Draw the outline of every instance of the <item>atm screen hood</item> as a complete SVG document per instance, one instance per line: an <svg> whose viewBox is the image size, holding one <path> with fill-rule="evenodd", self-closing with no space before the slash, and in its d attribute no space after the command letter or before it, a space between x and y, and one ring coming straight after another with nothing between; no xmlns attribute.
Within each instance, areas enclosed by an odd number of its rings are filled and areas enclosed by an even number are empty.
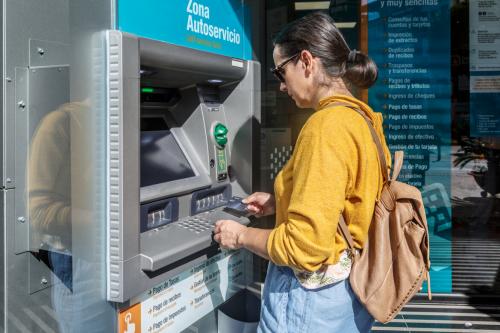
<svg viewBox="0 0 500 333"><path fill-rule="evenodd" d="M141 79L152 84L156 81L161 82L164 86L180 88L198 84L223 84L231 82L240 81L246 73L246 62L241 60L224 56L178 46L148 39L139 38L139 46L141 69Z"/></svg>

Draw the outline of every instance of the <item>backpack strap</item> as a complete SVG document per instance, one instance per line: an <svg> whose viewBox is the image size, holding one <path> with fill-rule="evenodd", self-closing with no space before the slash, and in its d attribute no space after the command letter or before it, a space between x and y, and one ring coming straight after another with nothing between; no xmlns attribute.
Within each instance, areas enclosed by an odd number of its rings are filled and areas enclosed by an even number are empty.
<svg viewBox="0 0 500 333"><path fill-rule="evenodd" d="M354 242L350 232L349 231L346 223L342 214L341 212L339 219L338 229L339 229L344 238L347 242L348 247L351 252L352 256L353 255L357 252L355 252Z"/></svg>
<svg viewBox="0 0 500 333"><path fill-rule="evenodd" d="M397 179L401 170L403 163L404 152L402 151L396 151L394 154L394 159L392 169L392 175L391 180L394 181Z"/></svg>
<svg viewBox="0 0 500 333"><path fill-rule="evenodd" d="M371 133L374 142L377 148L380 164L381 166L384 183L388 181L389 177L389 171L387 167L387 164L382 144L379 137L376 132L371 120L369 119L363 111L356 107L348 105L345 105L355 111L363 117L367 123Z"/></svg>

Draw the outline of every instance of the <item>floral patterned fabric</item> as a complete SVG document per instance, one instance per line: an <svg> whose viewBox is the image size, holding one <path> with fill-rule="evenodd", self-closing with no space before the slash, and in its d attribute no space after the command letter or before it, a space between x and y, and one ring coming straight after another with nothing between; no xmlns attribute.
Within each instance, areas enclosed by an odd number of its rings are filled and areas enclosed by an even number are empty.
<svg viewBox="0 0 500 333"><path fill-rule="evenodd" d="M335 264L331 265L326 265L314 272L300 271L293 269L295 275L300 284L307 289L316 289L339 282L348 278L351 270L352 261L348 250L344 250L341 254L339 261Z"/></svg>

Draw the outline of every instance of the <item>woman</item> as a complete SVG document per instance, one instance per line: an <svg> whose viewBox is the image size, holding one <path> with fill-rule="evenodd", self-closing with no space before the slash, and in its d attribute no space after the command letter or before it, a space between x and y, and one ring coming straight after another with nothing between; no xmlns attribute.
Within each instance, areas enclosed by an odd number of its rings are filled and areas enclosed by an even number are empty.
<svg viewBox="0 0 500 333"><path fill-rule="evenodd" d="M365 119L352 108L361 109L372 122L386 152L386 159L390 162L390 155L385 143L382 127L382 116L372 111L370 107L352 96L352 87L367 88L375 82L377 75L376 65L364 54L350 49L331 18L327 14L313 13L289 24L275 39L273 56L276 66L272 71L281 82L280 90L289 94L299 108L312 108L316 110L302 128L292 156L276 178L274 195L258 192L246 198L247 209L258 217L276 213L276 227L270 230L246 227L228 219L216 222L214 238L222 247L232 249L245 248L270 261L264 288L259 332L369 332L374 320L359 302L350 287L348 279L351 263L346 243L337 229L340 213L344 217L358 249L363 249L376 201L381 191L383 182L376 147Z"/></svg>

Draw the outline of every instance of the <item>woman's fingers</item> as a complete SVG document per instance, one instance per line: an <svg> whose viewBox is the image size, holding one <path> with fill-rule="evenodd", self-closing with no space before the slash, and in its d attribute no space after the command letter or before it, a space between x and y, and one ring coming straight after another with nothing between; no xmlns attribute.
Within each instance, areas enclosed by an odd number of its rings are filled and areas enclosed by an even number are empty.
<svg viewBox="0 0 500 333"><path fill-rule="evenodd" d="M241 201L244 203L251 203L255 202L256 203L260 203L263 199L263 193L265 196L265 193L261 192L255 192L246 198Z"/></svg>
<svg viewBox="0 0 500 333"><path fill-rule="evenodd" d="M216 233L213 237L214 241L218 243L222 242L221 241L221 237L220 233Z"/></svg>
<svg viewBox="0 0 500 333"><path fill-rule="evenodd" d="M218 222L217 220L214 226L214 232L215 234L220 233L221 230L220 229L221 223L222 225L222 220L218 220Z"/></svg>
<svg viewBox="0 0 500 333"><path fill-rule="evenodd" d="M237 222L230 220L220 220L215 223L213 239L218 243L219 243L221 247L231 249L236 249L241 248L242 245L237 242L241 233L245 231L246 227Z"/></svg>
<svg viewBox="0 0 500 333"><path fill-rule="evenodd" d="M254 204L248 204L247 206L247 210L251 213L256 214L261 213L263 209L261 209L263 208Z"/></svg>
<svg viewBox="0 0 500 333"><path fill-rule="evenodd" d="M255 192L246 198L242 200L243 203L250 204L255 204L261 206L263 206L269 199L271 195L269 193L261 192Z"/></svg>

